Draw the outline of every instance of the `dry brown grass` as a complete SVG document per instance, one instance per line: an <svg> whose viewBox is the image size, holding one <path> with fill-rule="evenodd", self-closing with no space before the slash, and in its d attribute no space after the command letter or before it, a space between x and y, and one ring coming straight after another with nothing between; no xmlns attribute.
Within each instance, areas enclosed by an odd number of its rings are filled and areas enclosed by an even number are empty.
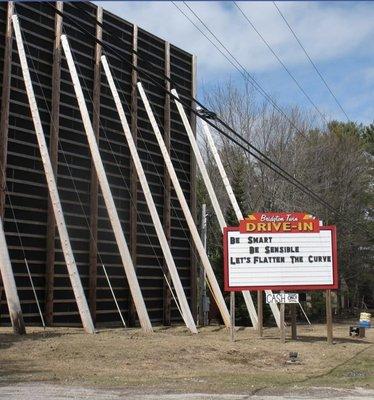
<svg viewBox="0 0 374 400"><path fill-rule="evenodd" d="M238 330L236 343L231 343L226 329L216 326L201 329L199 335L190 335L184 327L156 328L155 334L146 336L138 329L106 329L94 335L85 335L81 329L69 328L48 328L45 332L39 328L29 328L27 337L15 337L8 328L0 328L0 383L40 381L102 387L114 387L154 389L166 391L252 392L264 387L307 386L326 385L336 387L374 387L374 330L367 330L367 337L363 340L348 338L348 324L334 326L335 342L333 346L327 346L325 326L298 327L299 340L280 344L277 328L265 329L264 338L258 338L256 332L249 328ZM286 364L290 350L299 352L301 363L293 365Z"/></svg>

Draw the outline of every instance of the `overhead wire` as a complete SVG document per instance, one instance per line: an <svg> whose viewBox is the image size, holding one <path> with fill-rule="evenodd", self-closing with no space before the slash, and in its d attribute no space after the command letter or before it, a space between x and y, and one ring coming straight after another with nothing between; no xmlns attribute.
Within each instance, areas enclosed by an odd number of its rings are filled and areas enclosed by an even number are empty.
<svg viewBox="0 0 374 400"><path fill-rule="evenodd" d="M301 92L317 112L325 122L327 125L328 121L326 119L325 114L323 114L319 108L302 86L300 83L286 65L280 58L269 43L259 31L251 20L241 7L240 7L236 1L233 1L234 4L248 23L260 38L262 41L287 73L296 85ZM188 5L184 2L189 9L192 9ZM198 16L196 17L200 20ZM195 14L195 13L191 10Z"/></svg>
<svg viewBox="0 0 374 400"><path fill-rule="evenodd" d="M293 122L286 113L272 98L259 83L237 59L232 53L214 33L208 28L208 31L219 44L227 53L226 55L217 45L196 23L184 12L182 8L177 5L175 1L170 1L190 23L212 44L219 52L239 73L243 77L245 81L249 82L255 90L259 92L272 106L272 107L284 117L296 131L302 134L302 132Z"/></svg>
<svg viewBox="0 0 374 400"><path fill-rule="evenodd" d="M215 118L215 120L245 143L250 148L260 154L268 163L264 161L251 151L244 146L241 145L225 132L216 125L212 123L209 119L205 118L190 105L185 103L181 99L177 99L173 94L157 82L151 75L140 68L135 66L129 61L119 55L118 51L110 45L98 40L89 32L85 28L79 27L105 48L109 48L123 60L129 64L131 64L134 69L147 77L158 86L168 93L173 99L180 102L185 107L200 118L204 120L211 126L215 128L219 132L233 142L240 146L243 150L247 152L259 161L263 163L286 180L290 182L290 179L297 183L297 187L306 194L308 194L313 197L317 202L325 201L321 198L317 200L319 196L314 193L305 185L278 165L262 152L246 140L227 124L219 118ZM191 99L205 110L207 110L207 108L197 100L191 96ZM199 31L216 47L217 47L203 31L202 31L196 26ZM64 14L50 4L56 11L59 15L64 16ZM75 3L71 3L81 11L83 9ZM174 82L168 77L164 76L165 78L176 86ZM75 21L73 17L65 15L68 19ZM284 117L292 124L292 122L284 113ZM97 22L98 25L104 28L103 23ZM239 68L230 60L231 64L237 69ZM132 52L139 57L138 52L134 51ZM87 15L97 20L84 10ZM227 57L219 48L218 50L226 57ZM297 130L298 129L293 123L293 127ZM329 207L326 202L323 206ZM275 168L279 169L281 172L277 171ZM269 163L275 165L272 167ZM180 8L176 5L175 5L178 9ZM188 16L186 17L190 20Z"/></svg>
<svg viewBox="0 0 374 400"><path fill-rule="evenodd" d="M247 81L272 105L272 107L282 115L298 133L302 134L302 132L287 115L284 110L281 109L271 97L262 87L258 82L234 56L230 51L214 33L211 33L215 39L224 49L228 53L232 59L231 59L204 33L189 17L173 0L172 2L174 5L191 23L228 61L243 77ZM92 19L94 19L97 25L103 28L108 33L107 29L105 29L104 24L98 21L77 3L72 3L74 7L83 12ZM191 99L199 106L208 112L208 109L199 101L191 96ZM117 51L111 44L107 43L105 44L101 42L102 45L112 49L112 51L117 52ZM165 79L176 87L178 86L171 78L164 76ZM55 12L62 16L65 14L50 4L57 11ZM122 39L109 33L111 37L117 40L123 41ZM134 48L130 51L139 57L139 53ZM224 122L219 118L215 118L221 123ZM66 15L68 19L73 19L73 17ZM133 66L134 70L138 70L137 67ZM87 30L87 34L92 35ZM150 63L149 61L145 60L145 62ZM173 98L175 97L171 94Z"/></svg>
<svg viewBox="0 0 374 400"><path fill-rule="evenodd" d="M273 3L279 14L285 23L297 42L307 58L320 78L323 83L331 95L342 112L345 116L348 121L350 121L350 119L347 113L329 85L319 69L309 54L299 38L296 34L295 30L293 29L287 19L278 6L274 0L272 3Z"/></svg>
<svg viewBox="0 0 374 400"><path fill-rule="evenodd" d="M173 94L160 84L148 73L142 69L134 66L132 62L119 55L122 60L130 65L137 71L146 76L158 86L160 87L174 99L178 101L187 108L194 114L205 121L211 126L215 128L218 132L226 137L256 159L266 165L284 179L290 183L296 186L299 190L313 198L316 202L322 205L337 215L341 215L340 211L326 202L323 198L315 193L301 182L291 175L262 152L246 140L232 128L218 117L215 118L215 120L245 143L248 148L238 142L224 131L224 130L215 124L209 119L205 117L190 104L185 103L182 99L177 99ZM47 4L55 10L57 14L70 20L83 32L89 36L95 41L103 46L103 48L111 49L111 51L118 55L118 51L110 44L99 40L93 35L75 21L75 18L60 11L50 3ZM254 150L271 163L276 168L273 168L252 151L250 149ZM196 104L201 106L204 110L208 111L207 107L203 105L196 99L191 96L190 97ZM95 22L98 26L105 26L96 20L96 18L86 12ZM115 39L123 42L123 40L109 33L110 36ZM171 82L173 81L169 78L164 76L165 79ZM76 3L71 3L77 8L81 10L81 8L78 8ZM298 131L296 132L302 133L297 127L293 126ZM133 53L139 55L136 51L132 50Z"/></svg>
<svg viewBox="0 0 374 400"><path fill-rule="evenodd" d="M275 172L291 183L289 179L291 179L300 190L309 192L309 195L313 196L315 200L319 198L319 202L324 202L324 206L330 208L330 211L333 211L330 205L319 196L312 192L308 187L291 175L248 141L236 132L227 124L223 121L219 119L219 123L239 138L249 147L261 155L269 163L265 163L263 160L259 159L257 155L247 150L241 146L242 148L261 162L266 165ZM248 72L236 59L229 50L209 28L208 28L212 35L218 42L230 55L238 64L246 74L252 78L252 82L255 82L262 92L265 96L272 104L288 121L299 133L301 132L293 123L289 118L276 104L266 92L261 87L257 82ZM216 47L227 60L228 58L218 47L187 15L173 0L172 2L174 5L195 27L201 33ZM212 126L213 126L221 133L237 144L231 137L226 134L216 126L212 125L211 121L206 121ZM268 164L270 163L280 170L284 174L281 174ZM238 71L238 67L236 66L230 60L230 62ZM289 178L285 178L286 175Z"/></svg>

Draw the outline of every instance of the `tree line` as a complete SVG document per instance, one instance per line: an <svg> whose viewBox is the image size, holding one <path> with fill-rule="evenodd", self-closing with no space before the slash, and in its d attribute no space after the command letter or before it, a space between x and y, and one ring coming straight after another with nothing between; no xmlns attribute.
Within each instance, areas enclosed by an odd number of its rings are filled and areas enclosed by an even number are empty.
<svg viewBox="0 0 374 400"><path fill-rule="evenodd" d="M258 104L248 86L240 89L230 82L218 85L206 95L206 102L212 110L244 137L294 177L324 199L337 213L330 210L281 177L219 133L214 133L219 152L244 216L254 212L278 211L295 212L307 212L316 216L326 224L336 225L338 232L338 251L340 278L340 289L337 293L336 309L338 313L351 310L374 308L374 213L373 204L374 124L366 125L356 122L342 122L333 120L325 123L309 112L296 107L290 108L286 118L265 104ZM200 145L218 197L229 225L238 225L207 143L201 140ZM217 222L211 209L208 228L208 251L219 277L222 271L222 243ZM202 180L198 177L198 203L210 203Z"/></svg>

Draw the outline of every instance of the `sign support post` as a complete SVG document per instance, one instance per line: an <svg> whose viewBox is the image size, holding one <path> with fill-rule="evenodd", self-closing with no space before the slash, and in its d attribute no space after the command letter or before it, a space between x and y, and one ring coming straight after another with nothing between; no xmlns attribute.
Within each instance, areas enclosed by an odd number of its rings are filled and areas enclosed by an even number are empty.
<svg viewBox="0 0 374 400"><path fill-rule="evenodd" d="M230 335L230 341L233 342L235 341L235 293L236 292L232 291L230 293L230 314L231 318Z"/></svg>
<svg viewBox="0 0 374 400"><path fill-rule="evenodd" d="M257 303L258 323L258 333L259 337L263 337L263 292L262 290L258 290L257 293Z"/></svg>
<svg viewBox="0 0 374 400"><path fill-rule="evenodd" d="M332 311L331 294L331 290L329 289L327 290L326 291L326 315L327 335L327 343L330 345L334 344L333 343L333 332L332 315Z"/></svg>
<svg viewBox="0 0 374 400"><path fill-rule="evenodd" d="M281 343L285 343L286 339L285 330L285 304L283 301L280 305L280 339ZM282 296L284 292L285 291L281 291Z"/></svg>
<svg viewBox="0 0 374 400"><path fill-rule="evenodd" d="M291 310L291 336L293 340L296 340L297 338L297 334L296 315L296 303L292 303L290 304Z"/></svg>

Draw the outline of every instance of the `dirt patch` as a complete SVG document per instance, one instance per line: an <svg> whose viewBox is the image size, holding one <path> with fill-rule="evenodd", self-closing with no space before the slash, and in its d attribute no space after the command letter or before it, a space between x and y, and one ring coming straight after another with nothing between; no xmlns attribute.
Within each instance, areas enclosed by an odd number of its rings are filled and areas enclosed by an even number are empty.
<svg viewBox="0 0 374 400"><path fill-rule="evenodd" d="M160 390L164 392L254 393L260 390L285 387L296 385L304 387L321 385L352 388L357 387L374 388L374 331L367 329L367 337L361 340L348 338L348 325L342 324L334 327L335 343L332 347L326 344L325 326L299 327L300 340L280 344L277 328L266 329L262 339L258 338L256 332L249 328L238 331L236 343L230 343L227 330L216 326L201 329L199 335L191 335L184 327L159 328L151 335L143 335L139 329L118 329L102 330L94 335L85 335L81 329L48 328L45 332L39 328L28 328L28 336L20 337L12 335L10 329L0 328L0 385L18 382L47 382L90 387L135 389L140 390ZM300 360L298 364L288 364L289 352L298 352Z"/></svg>

